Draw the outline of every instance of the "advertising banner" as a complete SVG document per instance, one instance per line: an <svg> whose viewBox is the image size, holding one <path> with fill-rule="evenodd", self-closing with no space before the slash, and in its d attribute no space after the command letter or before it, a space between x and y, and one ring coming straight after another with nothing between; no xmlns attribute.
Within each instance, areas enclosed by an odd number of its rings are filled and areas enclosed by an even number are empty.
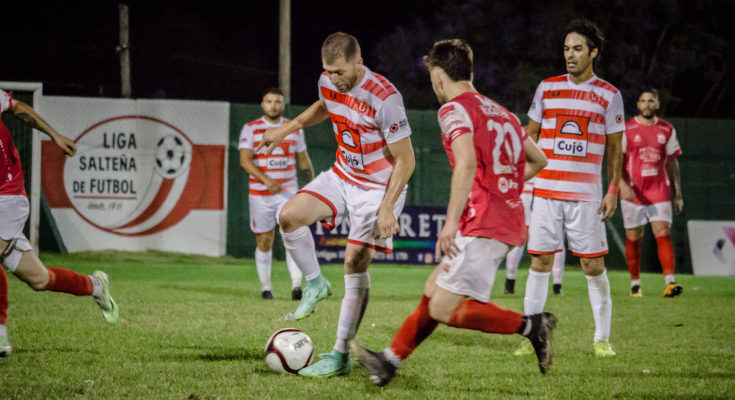
<svg viewBox="0 0 735 400"><path fill-rule="evenodd" d="M435 264L434 251L437 238L443 226L446 216L446 207L410 206L404 206L403 211L399 218L400 230L398 234L393 237L393 253L376 252L373 263L407 264ZM310 226L315 239L317 257L321 263L343 263L350 223L347 218L341 224L329 232L319 223Z"/></svg>
<svg viewBox="0 0 735 400"><path fill-rule="evenodd" d="M228 103L184 101L96 99L64 97L43 97L44 118L61 133L75 141L78 153L73 157L65 157L51 140L42 141L42 187L62 238L69 251L79 251L113 249L132 251L158 250L221 256L225 253L226 230L225 196L226 152L228 141L229 107Z"/></svg>
<svg viewBox="0 0 735 400"><path fill-rule="evenodd" d="M690 251L694 275L711 275L720 276L735 275L735 221L715 221L689 220L687 226L689 235Z"/></svg>

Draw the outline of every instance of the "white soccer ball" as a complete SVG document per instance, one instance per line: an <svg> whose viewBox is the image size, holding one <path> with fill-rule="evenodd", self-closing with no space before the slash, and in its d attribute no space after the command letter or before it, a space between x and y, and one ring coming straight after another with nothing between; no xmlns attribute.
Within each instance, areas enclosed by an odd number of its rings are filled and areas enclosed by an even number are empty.
<svg viewBox="0 0 735 400"><path fill-rule="evenodd" d="M159 172L166 178L173 178L183 170L187 160L187 150L184 141L177 136L169 134L164 136L158 141L156 151L156 166Z"/></svg>
<svg viewBox="0 0 735 400"><path fill-rule="evenodd" d="M299 370L309 365L313 355L313 344L309 336L305 333L295 328L285 328L274 333L269 339L266 345L265 351L266 355L266 362L270 368L275 371L287 373L297 374Z"/></svg>

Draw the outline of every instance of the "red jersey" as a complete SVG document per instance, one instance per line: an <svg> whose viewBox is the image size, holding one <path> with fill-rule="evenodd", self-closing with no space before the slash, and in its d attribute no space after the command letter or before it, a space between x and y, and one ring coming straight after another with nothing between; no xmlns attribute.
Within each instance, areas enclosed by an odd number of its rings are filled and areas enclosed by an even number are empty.
<svg viewBox="0 0 735 400"><path fill-rule="evenodd" d="M670 123L659 118L650 126L643 125L634 117L626 122L626 129L623 139L624 165L623 178L628 185L633 188L635 195L634 203L644 205L670 201L670 182L668 174L667 165L670 160L682 154L676 135L676 131Z"/></svg>
<svg viewBox="0 0 735 400"><path fill-rule="evenodd" d="M24 178L19 155L17 150L13 143L10 132L0 119L0 195L26 195L24 184ZM13 107L12 96L12 92L8 93L0 90L0 112L12 111Z"/></svg>
<svg viewBox="0 0 735 400"><path fill-rule="evenodd" d="M524 182L525 154L523 148L523 142L527 136L517 117L496 102L476 92L466 92L456 97L441 107L438 113L444 147L449 159L450 165L454 166L454 159L450 144L458 137L465 134L472 134L477 158L477 168L471 192L460 219L459 229L462 235L491 238L509 245L520 245L525 243L526 235L524 209L520 196Z"/></svg>

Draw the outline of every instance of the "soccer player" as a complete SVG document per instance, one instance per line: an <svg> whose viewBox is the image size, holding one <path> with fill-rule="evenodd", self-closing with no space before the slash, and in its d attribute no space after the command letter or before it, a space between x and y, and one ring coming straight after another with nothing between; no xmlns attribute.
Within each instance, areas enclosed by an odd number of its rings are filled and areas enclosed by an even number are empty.
<svg viewBox="0 0 735 400"><path fill-rule="evenodd" d="M637 102L638 115L626 122L626 130L623 139L623 151L625 155L623 178L620 185L621 204L626 232L626 258L631 277L630 296L641 297L640 265L641 243L646 222L649 221L657 243L659 260L662 266L665 282L664 297L675 297L682 293L682 287L675 282L674 271L675 262L671 236L672 208L670 180L673 181L674 191L673 212L678 215L683 210L683 203L679 165L676 157L682 154L673 125L656 116L660 106L658 92L654 89L648 89L641 93Z"/></svg>
<svg viewBox="0 0 735 400"><path fill-rule="evenodd" d="M348 341L354 337L366 308L369 296L370 278L367 270L376 251L392 252L392 237L399 229L398 219L406 197L406 184L414 169L415 161L410 138L411 133L401 95L385 77L373 72L364 65L357 39L349 34L338 32L327 37L320 48L324 71L318 82L319 99L293 120L283 126L267 130L259 147L270 153L280 141L290 133L330 118L338 145L335 166L321 174L286 203L279 215L279 222L285 245L303 272L307 281L301 302L294 313L295 320L313 314L316 302L330 295L330 284L321 274L308 225L320 220L329 230L340 224L342 219L349 218L350 228L345 253L345 292L340 311L336 342L331 353L322 354L319 362L299 371L301 375L319 377L346 375L351 369Z"/></svg>
<svg viewBox="0 0 735 400"><path fill-rule="evenodd" d="M407 317L395 336L390 347L376 354L353 341L351 346L359 361L368 371L373 382L379 386L386 385L393 377L397 368L440 323L454 327L501 334L520 334L529 338L536 352L541 372L545 373L551 365L553 355L552 332L557 320L551 313L542 313L524 317L518 313L500 308L489 301L496 271L511 246L525 242L524 210L520 198L524 178L530 178L546 164L546 157L525 133L516 117L499 104L477 92L472 84L472 50L467 43L459 39L437 41L423 60L429 70L432 87L441 106L438 112L443 144L453 170L446 221L438 237L436 251L437 260L443 252L444 257L427 280L422 298L415 312Z"/></svg>
<svg viewBox="0 0 735 400"><path fill-rule="evenodd" d="M612 217L617 207L618 184L622 173L622 138L624 127L622 94L611 84L597 77L593 71L593 64L599 58L603 48L604 38L600 29L589 20L573 20L565 29L563 52L568 74L548 78L539 84L529 111L528 134L533 137L549 159L548 165L536 176L534 183L534 197L530 220L528 250L531 255L531 264L524 297L524 311L527 316L542 312L547 298L549 274L552 267L555 252L559 249L566 234L571 252L580 257L581 266L587 280L589 297L595 323L593 347L596 356L602 357L615 355L609 341L612 305L603 256L608 250L604 221ZM601 163L606 155L609 185L607 193L602 197ZM527 340L514 354L527 354L533 352Z"/></svg>
<svg viewBox="0 0 735 400"><path fill-rule="evenodd" d="M298 190L296 167L300 171L306 182L310 182L314 176L312 164L307 152L303 130L298 130L286 137L282 143L269 154L254 154L253 149L260 144L263 133L267 128L280 126L290 121L282 117L285 103L282 91L276 88L270 88L264 93L261 104L263 116L244 125L239 138L240 164L250 175L249 202L250 227L256 237L255 262L262 288L261 297L265 299L273 299L271 279L272 254L277 212ZM286 255L286 263L292 282L291 300L300 300L302 295L301 285L302 273L287 250Z"/></svg>
<svg viewBox="0 0 735 400"><path fill-rule="evenodd" d="M63 268L46 268L32 250L30 243L23 233L24 226L29 214L29 203L25 191L23 174L19 155L12 141L11 134L5 125L0 120L0 264L4 267L0 269L0 358L11 354L12 348L8 340L6 324L8 304L8 283L4 269L12 273L36 291L51 291L68 293L80 296L92 296L99 306L106 321L113 324L118 321L118 309L109 292L109 283L107 275L101 271L96 271L93 275L84 276ZM49 135L60 149L68 156L73 156L77 150L73 141L61 135L36 113L34 109L22 101L13 99L12 94L0 90L0 112L11 112L22 122Z"/></svg>
<svg viewBox="0 0 735 400"><path fill-rule="evenodd" d="M504 294L515 294L515 286L517 270L525 248L525 244L513 247L508 253L505 260L506 266L506 276ZM562 241L562 248L554 254L554 259L552 268L553 282L553 293L556 295L562 295L562 287L566 250ZM531 205L533 197L533 179L525 182L521 196L524 207L526 228L529 224L530 218Z"/></svg>

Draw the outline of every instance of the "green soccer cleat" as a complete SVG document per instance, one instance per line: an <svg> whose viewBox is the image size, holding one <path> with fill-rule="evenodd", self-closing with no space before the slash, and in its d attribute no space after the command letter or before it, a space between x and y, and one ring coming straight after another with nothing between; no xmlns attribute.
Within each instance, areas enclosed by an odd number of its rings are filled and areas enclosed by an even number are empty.
<svg viewBox="0 0 735 400"><path fill-rule="evenodd" d="M533 346L531 342L527 339L523 339L523 340L516 349L515 351L514 349L513 355L518 356L523 356L535 354L535 351Z"/></svg>
<svg viewBox="0 0 735 400"><path fill-rule="evenodd" d="M594 342L594 352L595 356L600 357L606 357L615 356L616 354L612 348L608 340L601 339Z"/></svg>
<svg viewBox="0 0 735 400"><path fill-rule="evenodd" d="M12 348L7 339L8 338L0 337L0 358L3 358L11 354L12 350Z"/></svg>
<svg viewBox="0 0 735 400"><path fill-rule="evenodd" d="M100 297L94 296L95 300L102 311L102 315L107 322L113 324L117 324L119 311L117 305L114 300L110 295L108 275L101 271L96 271L92 274L102 283L103 291Z"/></svg>
<svg viewBox="0 0 735 400"><path fill-rule="evenodd" d="M341 353L334 349L329 353L319 354L320 361L302 369L298 373L303 376L314 377L332 377L346 375L350 373L352 369L352 364L350 358L349 353Z"/></svg>
<svg viewBox="0 0 735 400"><path fill-rule="evenodd" d="M308 316L314 313L315 307L317 302L331 295L331 285L321 274L319 277L307 282L307 283L303 291L301 300L294 314L294 319L299 320Z"/></svg>

